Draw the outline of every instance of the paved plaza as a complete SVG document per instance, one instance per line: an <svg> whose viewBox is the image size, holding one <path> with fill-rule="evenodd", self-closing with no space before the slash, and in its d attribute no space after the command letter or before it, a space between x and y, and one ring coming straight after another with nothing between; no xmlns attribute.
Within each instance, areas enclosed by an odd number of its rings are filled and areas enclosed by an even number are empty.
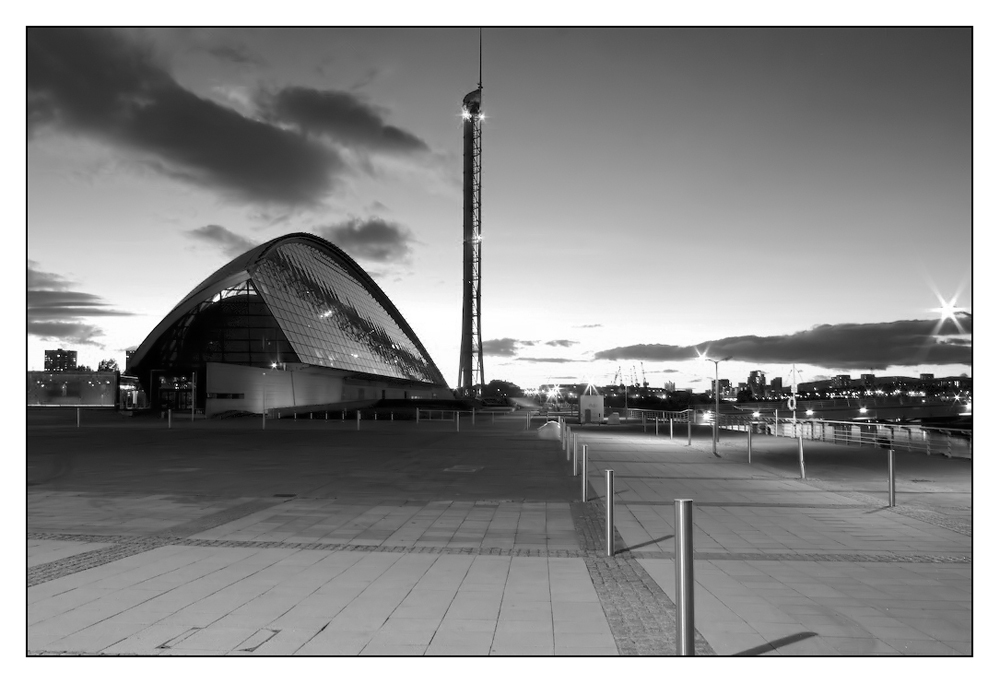
<svg viewBox="0 0 1000 684"><path fill-rule="evenodd" d="M581 483L559 442L539 439L520 412L463 419L458 433L453 420L362 421L302 417L269 422L262 431L260 418L172 422L88 413L79 429L71 419L27 419L27 650L28 654L262 655L671 655L675 654L674 499L694 499L696 651L703 655L968 655L972 653L972 461L903 451L896 454L896 507L887 507L886 451L806 441L806 480L801 479L796 441L755 434L750 464L744 434L724 432L716 458L708 428L696 427L689 446L686 428L631 425L576 428L577 442L589 448L587 502L581 501ZM605 474L615 471L616 556L605 555Z"/></svg>

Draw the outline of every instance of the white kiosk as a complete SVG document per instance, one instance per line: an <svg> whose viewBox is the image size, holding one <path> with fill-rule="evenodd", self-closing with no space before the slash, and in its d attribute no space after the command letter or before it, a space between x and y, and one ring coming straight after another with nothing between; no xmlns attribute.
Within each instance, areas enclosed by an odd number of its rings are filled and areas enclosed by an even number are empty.
<svg viewBox="0 0 1000 684"><path fill-rule="evenodd" d="M589 385L579 398L579 420L580 424L596 423L599 424L603 423L604 417L604 396L598 393L597 389L593 385Z"/></svg>

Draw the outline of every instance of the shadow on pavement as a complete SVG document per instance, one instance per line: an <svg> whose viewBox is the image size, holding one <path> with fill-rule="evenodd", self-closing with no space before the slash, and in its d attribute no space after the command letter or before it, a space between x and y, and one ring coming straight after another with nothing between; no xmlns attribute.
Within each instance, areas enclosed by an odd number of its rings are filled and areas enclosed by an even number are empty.
<svg viewBox="0 0 1000 684"><path fill-rule="evenodd" d="M754 647L735 654L735 656L744 656L759 655L818 635L814 632L801 632L769 642L760 646Z"/></svg>

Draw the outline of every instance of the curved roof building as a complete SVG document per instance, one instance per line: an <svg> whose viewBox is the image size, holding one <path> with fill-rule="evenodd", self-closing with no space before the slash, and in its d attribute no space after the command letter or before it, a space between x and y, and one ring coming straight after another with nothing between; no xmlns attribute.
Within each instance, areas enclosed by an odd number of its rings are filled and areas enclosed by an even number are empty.
<svg viewBox="0 0 1000 684"><path fill-rule="evenodd" d="M191 400L210 415L227 410L249 410L335 403L393 397L452 396L442 375L402 315L368 274L341 249L315 235L295 233L266 242L235 258L199 284L166 315L133 354L129 368L147 387L154 407L191 408Z"/></svg>

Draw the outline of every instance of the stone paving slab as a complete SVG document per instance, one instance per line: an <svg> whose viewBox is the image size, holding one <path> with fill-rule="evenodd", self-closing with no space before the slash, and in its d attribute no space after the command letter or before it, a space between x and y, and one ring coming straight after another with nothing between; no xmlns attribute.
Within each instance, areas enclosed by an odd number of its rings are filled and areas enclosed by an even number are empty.
<svg viewBox="0 0 1000 684"><path fill-rule="evenodd" d="M151 483L146 464L130 472L113 451L122 441L119 427L78 445L85 456L29 490L28 650L32 653L158 654L545 655L673 654L673 498L695 498L697 652L746 655L967 654L971 652L971 499L963 499L961 477L946 482L947 498L932 499L933 481L897 510L885 509L860 464L850 466L858 482L792 478L778 444L761 463L747 464L732 439L718 459L706 450L703 434L692 447L621 430L580 430L577 436L590 446L589 503L579 503L579 484L558 442L541 442L523 430L523 419L477 426L456 436L441 426L381 422L364 434L306 421L281 421L282 469L267 465L269 444L255 434L241 463L222 447L240 434L208 424L166 436L146 430L157 479ZM604 556L603 468L616 469L616 557ZM314 447L318 437L333 445L317 460ZM308 480L295 475L295 469L319 475ZM61 435L47 450L72 441ZM331 475L347 473L348 488ZM176 494L188 482L196 491Z"/></svg>

